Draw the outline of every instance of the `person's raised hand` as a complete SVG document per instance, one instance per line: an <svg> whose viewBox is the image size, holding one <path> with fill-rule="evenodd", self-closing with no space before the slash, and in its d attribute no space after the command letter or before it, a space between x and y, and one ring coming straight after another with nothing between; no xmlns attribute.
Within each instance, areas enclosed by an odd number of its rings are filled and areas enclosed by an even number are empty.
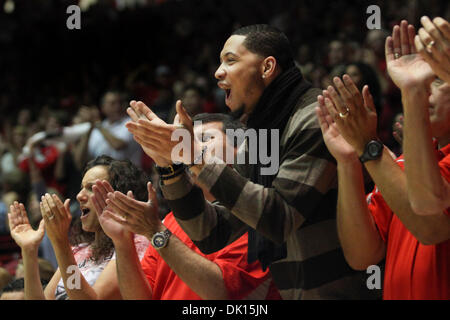
<svg viewBox="0 0 450 320"><path fill-rule="evenodd" d="M107 206L104 210L102 214L108 216L126 228L131 232L146 236L149 240L156 232L164 230L164 228L159 216L156 192L153 188L151 183L149 181L147 185L148 193L148 201L146 202L135 200L131 191L127 191L127 195L117 191L108 193L106 203Z"/></svg>
<svg viewBox="0 0 450 320"><path fill-rule="evenodd" d="M317 97L318 103L318 107L316 107L316 113L325 143L332 156L336 159L338 163L344 163L358 161L358 159L355 150L342 136L339 131L335 122L330 115L325 105L325 100L324 96L320 95ZM327 92L323 91L324 95L327 96Z"/></svg>
<svg viewBox="0 0 450 320"><path fill-rule="evenodd" d="M364 151L366 144L372 140L377 139L377 117L374 102L367 85L363 86L362 95L356 86L349 76L345 74L342 80L336 76L333 80L337 90L330 85L324 93L325 98L324 101L329 114L336 124L340 133L344 138L355 150L358 156L361 156Z"/></svg>
<svg viewBox="0 0 450 320"><path fill-rule="evenodd" d="M420 28L418 33L414 39L417 50L422 57L430 66L435 74L440 78L450 84L450 23L441 17L435 17L432 22L428 17L425 16L420 19L423 27L424 28Z"/></svg>
<svg viewBox="0 0 450 320"><path fill-rule="evenodd" d="M193 150L194 144L193 145L194 138L192 124L189 124L189 117L186 112L182 107L180 99L177 102L177 110L181 124L168 124L156 116L148 107L144 108L141 104L137 104L143 107L134 109L134 114L130 112L133 121L127 123L126 126L133 135L135 140L142 146L144 150L150 157L154 158L155 162L160 166L165 166L174 162L192 163L194 156ZM165 162L166 165L159 164L158 161ZM136 113L136 109L140 111Z"/></svg>
<svg viewBox="0 0 450 320"><path fill-rule="evenodd" d="M60 244L64 244L68 239L68 234L72 217L70 211L70 199L66 199L63 204L56 194L51 195L46 193L41 199L40 205L41 213L45 222L46 231L48 236L52 243L54 247Z"/></svg>
<svg viewBox="0 0 450 320"><path fill-rule="evenodd" d="M403 20L399 27L398 25L394 26L392 36L386 37L385 48L385 52L388 72L392 80L401 90L418 86L424 86L428 89L435 76L429 64L417 52L416 47L414 42L415 32L414 26L408 24L407 20Z"/></svg>
<svg viewBox="0 0 450 320"><path fill-rule="evenodd" d="M142 101L138 101L132 100L129 105L131 106L127 108L127 114L131 117L131 122L128 122L126 125L128 129L133 135L134 140L141 145L144 151L148 156L154 160L157 165L163 167L167 166L172 163L166 160L153 150L153 148L142 141L142 136L133 134L133 131L135 131L140 127L137 122L141 119L151 121L158 124L165 124L165 122L161 119L146 105Z"/></svg>
<svg viewBox="0 0 450 320"><path fill-rule="evenodd" d="M38 229L34 230L30 225L26 210L23 204L16 201L10 206L10 211L8 214L9 224L11 236L22 250L33 250L37 251L40 244L44 236L45 231L44 224L44 220L41 220Z"/></svg>
<svg viewBox="0 0 450 320"><path fill-rule="evenodd" d="M109 237L116 243L127 240L133 236L132 232L130 231L111 217L111 215L107 208L106 200L108 199L107 194L110 192L114 192L114 190L107 180L102 180L104 181L97 180L92 188L93 193L90 197L96 211L97 216L104 232Z"/></svg>

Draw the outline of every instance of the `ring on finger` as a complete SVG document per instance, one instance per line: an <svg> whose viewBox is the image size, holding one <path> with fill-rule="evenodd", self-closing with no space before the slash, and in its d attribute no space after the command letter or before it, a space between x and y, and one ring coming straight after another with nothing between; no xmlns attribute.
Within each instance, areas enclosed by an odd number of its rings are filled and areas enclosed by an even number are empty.
<svg viewBox="0 0 450 320"><path fill-rule="evenodd" d="M394 58L397 59L401 58L400 57L400 53L396 52L394 54Z"/></svg>
<svg viewBox="0 0 450 320"><path fill-rule="evenodd" d="M346 107L346 111L344 113L340 112L339 113L340 118L345 118L349 115L349 111L350 111L348 107Z"/></svg>
<svg viewBox="0 0 450 320"><path fill-rule="evenodd" d="M433 39L431 42L427 44L427 49L430 50L432 50L430 49L434 46L435 42Z"/></svg>
<svg viewBox="0 0 450 320"><path fill-rule="evenodd" d="M51 220L55 217L54 213L53 215L49 216L48 217L49 220Z"/></svg>

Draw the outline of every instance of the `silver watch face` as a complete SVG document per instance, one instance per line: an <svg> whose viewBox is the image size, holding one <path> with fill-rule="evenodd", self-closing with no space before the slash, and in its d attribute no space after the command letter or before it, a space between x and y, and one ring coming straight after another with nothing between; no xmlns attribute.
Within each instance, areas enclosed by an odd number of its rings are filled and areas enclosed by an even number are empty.
<svg viewBox="0 0 450 320"><path fill-rule="evenodd" d="M160 234L156 234L153 239L153 243L154 247L158 248L162 248L165 245L166 239L163 235Z"/></svg>

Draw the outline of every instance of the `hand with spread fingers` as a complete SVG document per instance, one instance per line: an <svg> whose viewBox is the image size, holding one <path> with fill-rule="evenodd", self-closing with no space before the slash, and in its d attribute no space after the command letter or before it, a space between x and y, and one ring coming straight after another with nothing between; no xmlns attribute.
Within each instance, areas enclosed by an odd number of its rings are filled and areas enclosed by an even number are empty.
<svg viewBox="0 0 450 320"><path fill-rule="evenodd" d="M135 200L131 191L125 195L118 191L112 191L111 187L107 181L101 181L102 189L97 182L94 189L96 205L101 209L103 207L102 211L98 210L98 212L102 212L101 217L102 221L109 230L104 232L108 232L119 241L120 235L118 226L113 224L112 220L123 226L129 232L146 236L149 240L157 232L164 230L165 228L161 221L158 211L156 192L149 181L147 185L148 193L148 201L146 202ZM107 190L106 197L104 195Z"/></svg>
<svg viewBox="0 0 450 320"><path fill-rule="evenodd" d="M127 112L131 119L133 123L137 123L140 119L145 120L152 121L157 124L163 125L166 123L155 115L142 101L138 101L132 100L128 109L127 107ZM141 146L146 154L154 160L157 165L162 166L166 166L170 164L170 162L168 162L163 158L158 155L152 148L145 146L141 144ZM139 138L133 135L134 139L138 142Z"/></svg>
<svg viewBox="0 0 450 320"><path fill-rule="evenodd" d="M321 94L318 98L318 107L316 107L316 114L318 118L324 141L328 149L332 155L337 161L342 163L347 162L359 161L355 150L344 138L340 133L336 123L330 115L325 105L325 98Z"/></svg>
<svg viewBox="0 0 450 320"><path fill-rule="evenodd" d="M72 217L70 211L69 204L70 206L70 199L66 199L63 204L56 194L51 195L47 193L41 197L40 207L41 213L44 219L46 228L47 234L52 243L53 246L56 246L60 244L68 242L68 234Z"/></svg>
<svg viewBox="0 0 450 320"><path fill-rule="evenodd" d="M432 22L428 17L425 16L420 19L423 27L424 28L420 28L418 33L414 39L417 50L425 61L430 65L435 74L443 80L450 84L450 23L441 17L435 17Z"/></svg>
<svg viewBox="0 0 450 320"><path fill-rule="evenodd" d="M408 24L404 19L398 27L398 25L394 26L392 36L386 37L385 47L385 51L388 73L393 81L401 90L419 85L424 85L428 87L434 79L435 76L429 64L417 52L416 47L414 42L415 32L414 26Z"/></svg>
<svg viewBox="0 0 450 320"><path fill-rule="evenodd" d="M354 83L348 75L344 75L342 80L336 77L333 80L337 90L330 86L324 92L324 102L327 110L330 116L334 121L340 133L344 138L355 150L358 156L361 156L367 143L373 140L377 139L377 117L373 100L367 85L363 87L362 96Z"/></svg>
<svg viewBox="0 0 450 320"><path fill-rule="evenodd" d="M122 224L116 221L111 215L112 215L110 208L106 204L106 200L108 199L107 194L115 192L114 190L107 180L102 180L104 181L97 180L94 186L92 187L93 195L90 196L93 204L96 210L100 224L104 232L115 242L123 240L128 240L133 237L133 233Z"/></svg>
<svg viewBox="0 0 450 320"><path fill-rule="evenodd" d="M182 105L181 99L176 102L176 108L179 118L180 124L168 124L156 116L146 105L141 102L132 101L127 111L133 121L126 123L127 129L132 133L134 138L143 148L146 153L154 159L159 166L166 166L174 162L192 163L194 158L194 154L201 152L201 145L194 143L195 139L193 132L193 125L190 117ZM195 153L194 149L197 145L200 150ZM171 141L173 136L176 141Z"/></svg>
<svg viewBox="0 0 450 320"><path fill-rule="evenodd" d="M38 229L34 230L31 226L28 218L26 210L23 204L16 201L10 206L10 211L8 214L9 224L11 236L22 250L37 250L44 236L45 231L44 226L44 220L41 220Z"/></svg>

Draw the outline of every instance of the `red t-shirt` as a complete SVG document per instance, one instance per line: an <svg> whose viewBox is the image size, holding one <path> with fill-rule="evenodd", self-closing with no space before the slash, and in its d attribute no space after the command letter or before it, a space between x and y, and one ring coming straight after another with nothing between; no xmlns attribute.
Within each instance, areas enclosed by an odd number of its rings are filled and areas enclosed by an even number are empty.
<svg viewBox="0 0 450 320"><path fill-rule="evenodd" d="M38 170L40 171L45 182L47 187L55 188L60 194L65 194L66 189L65 185L58 182L54 174L56 162L61 154L56 147L52 145L47 146L39 148L39 155L33 157L33 161ZM29 172L29 158L26 158L19 162L19 168L24 172Z"/></svg>
<svg viewBox="0 0 450 320"><path fill-rule="evenodd" d="M387 246L383 299L388 300L394 299L399 300L420 299L435 300L439 299L450 300L450 240L436 245L423 245L409 232L400 220L391 210L376 187L367 197L369 207L381 236ZM439 165L443 176L450 182L450 144L438 151ZM397 159L397 164L404 170L404 160L402 156ZM450 207L444 213L450 217Z"/></svg>
<svg viewBox="0 0 450 320"><path fill-rule="evenodd" d="M247 259L248 235L246 234L221 250L215 253L207 255L202 254L189 238L176 221L172 213L169 213L164 220L164 225L185 244L192 250L218 265L222 271L224 283L229 293L229 299L241 299L245 298L254 299L282 299L273 282L270 274L267 269L264 273L258 261L248 265ZM199 300L202 299L182 281L160 256L158 252L151 246L149 246L141 263L144 272L152 288L154 300Z"/></svg>

